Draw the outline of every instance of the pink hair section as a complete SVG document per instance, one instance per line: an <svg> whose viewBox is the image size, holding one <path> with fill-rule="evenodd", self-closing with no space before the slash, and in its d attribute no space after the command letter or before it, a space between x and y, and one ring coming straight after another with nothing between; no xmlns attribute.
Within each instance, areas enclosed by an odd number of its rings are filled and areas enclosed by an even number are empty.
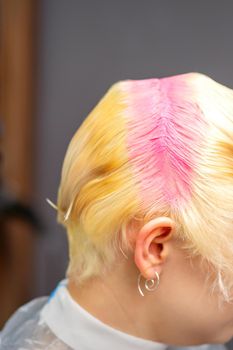
<svg viewBox="0 0 233 350"><path fill-rule="evenodd" d="M179 75L157 79L129 80L125 86L126 100L128 101L126 114L127 124L127 144L128 154L139 186L140 196L146 208L157 201L161 204L171 204L174 206L188 200L192 193L192 184L195 167L201 155L202 143L205 139L207 124L202 112L195 100L195 93L190 83L189 85L190 74Z"/></svg>

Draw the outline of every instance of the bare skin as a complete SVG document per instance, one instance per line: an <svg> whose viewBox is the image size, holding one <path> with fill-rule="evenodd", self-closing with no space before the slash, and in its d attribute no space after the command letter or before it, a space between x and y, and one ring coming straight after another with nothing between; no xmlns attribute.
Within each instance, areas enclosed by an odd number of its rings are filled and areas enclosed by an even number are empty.
<svg viewBox="0 0 233 350"><path fill-rule="evenodd" d="M159 217L144 225L137 234L134 251L127 259L123 256L117 263L113 271L108 276L101 278L94 278L85 283L83 287L77 287L73 281L69 278L68 289L71 295L76 302L94 316L106 324L123 332L142 338L162 343L185 346L209 343L225 343L233 337L233 304L225 303L220 310L218 306L218 294L210 294L208 285L204 283L206 272L205 268L201 269L197 258L189 259L185 251L181 249L180 244L173 235L174 222L169 217ZM144 291L145 297L141 296L137 287L137 279L140 271L143 277L141 283L142 289L146 279L155 278L155 270L160 276L159 288L152 292Z"/></svg>

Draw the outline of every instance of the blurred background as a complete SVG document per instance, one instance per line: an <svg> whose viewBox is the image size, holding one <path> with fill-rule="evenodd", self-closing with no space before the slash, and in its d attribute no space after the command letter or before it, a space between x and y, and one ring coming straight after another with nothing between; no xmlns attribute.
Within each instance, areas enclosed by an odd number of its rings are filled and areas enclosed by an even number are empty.
<svg viewBox="0 0 233 350"><path fill-rule="evenodd" d="M225 85L233 88L233 2L229 0L189 0L97 0L0 0L0 197L0 276L1 280L0 297L0 327L18 306L37 296L49 294L64 275L68 260L66 236L64 230L56 222L56 211L47 204L46 198L56 202L62 162L70 139L83 120L110 86L116 81L126 79L140 79L165 76L197 71L208 75Z"/></svg>

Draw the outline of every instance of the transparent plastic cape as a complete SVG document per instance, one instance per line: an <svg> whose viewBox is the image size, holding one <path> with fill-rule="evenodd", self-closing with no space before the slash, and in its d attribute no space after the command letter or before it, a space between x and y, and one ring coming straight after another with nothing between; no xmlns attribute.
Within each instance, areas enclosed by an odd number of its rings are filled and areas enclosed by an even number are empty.
<svg viewBox="0 0 233 350"><path fill-rule="evenodd" d="M57 350L63 350L72 349L64 343L52 333L49 327L44 323L39 323L39 314L42 308L48 300L47 296L43 297L37 298L19 308L11 317L7 322L4 327L0 335L0 350L38 350L42 349Z"/></svg>
<svg viewBox="0 0 233 350"><path fill-rule="evenodd" d="M3 329L0 333L0 350L38 350L42 349L57 350L67 350L72 348L70 347L57 337L44 322L40 322L40 312L50 297L43 297L37 298L24 305L17 310L6 323ZM205 345L181 347L168 346L166 350L227 350L226 345L211 345L205 344ZM77 350L87 350L85 347L79 348L77 344ZM93 350L99 350L96 343Z"/></svg>

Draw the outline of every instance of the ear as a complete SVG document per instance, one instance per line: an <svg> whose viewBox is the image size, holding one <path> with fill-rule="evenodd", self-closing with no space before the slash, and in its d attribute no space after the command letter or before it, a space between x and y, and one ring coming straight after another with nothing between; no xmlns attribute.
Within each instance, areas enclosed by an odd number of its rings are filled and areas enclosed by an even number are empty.
<svg viewBox="0 0 233 350"><path fill-rule="evenodd" d="M164 262L166 258L169 251L167 243L173 235L173 229L175 225L174 221L168 217L159 217L150 221L141 228L137 235L135 245L135 250L134 257L135 263L143 276L147 279L154 278L154 272L155 270L160 274L162 270Z"/></svg>

